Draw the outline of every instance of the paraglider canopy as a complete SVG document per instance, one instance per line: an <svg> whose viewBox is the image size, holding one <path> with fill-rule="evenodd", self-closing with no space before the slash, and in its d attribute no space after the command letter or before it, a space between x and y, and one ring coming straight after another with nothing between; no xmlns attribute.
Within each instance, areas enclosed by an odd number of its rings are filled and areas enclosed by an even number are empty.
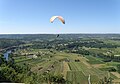
<svg viewBox="0 0 120 84"><path fill-rule="evenodd" d="M52 24L57 17L64 25L65 23L65 21L63 17L61 16L52 16L50 19L50 21ZM58 35L55 37L59 37L59 33Z"/></svg>
<svg viewBox="0 0 120 84"><path fill-rule="evenodd" d="M52 24L57 17L64 25L65 23L65 21L63 17L61 16L52 16L50 20L50 21Z"/></svg>

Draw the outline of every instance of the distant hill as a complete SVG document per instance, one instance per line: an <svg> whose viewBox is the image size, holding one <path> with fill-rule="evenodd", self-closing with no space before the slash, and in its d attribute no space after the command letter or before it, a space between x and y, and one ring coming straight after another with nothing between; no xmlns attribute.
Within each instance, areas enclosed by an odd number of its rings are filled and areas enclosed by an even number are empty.
<svg viewBox="0 0 120 84"><path fill-rule="evenodd" d="M56 38L57 34L0 34L0 38L14 39L18 39L31 40L42 40L40 39L44 40ZM58 34L60 35L59 38L66 39L70 39L70 38L74 39L83 38L103 38L116 39L120 39L120 34Z"/></svg>

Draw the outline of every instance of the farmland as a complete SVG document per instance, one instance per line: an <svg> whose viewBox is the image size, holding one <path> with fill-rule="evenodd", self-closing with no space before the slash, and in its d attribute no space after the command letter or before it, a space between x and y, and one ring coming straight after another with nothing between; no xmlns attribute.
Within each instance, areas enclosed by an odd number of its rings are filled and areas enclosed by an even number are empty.
<svg viewBox="0 0 120 84"><path fill-rule="evenodd" d="M16 40L10 45L9 45L7 49L6 48L9 43L9 42L4 44L4 47L2 41L1 42L1 50L0 57L1 55L1 60L4 63L0 62L0 66L1 66L0 72L5 72L3 71L7 68L9 72L8 73L9 76L15 76L17 77L13 79L7 78L9 77L5 75L7 74L0 74L4 77L3 79L7 81L10 80L8 81L16 82L16 81L28 83L43 84L52 84L56 83L65 84L88 84L88 80L90 76L90 82L93 84L105 84L108 82L107 84L116 83L116 82L120 82L120 46L119 35L113 35L118 39L113 39L107 35L62 35L61 34L59 38L54 37L52 34L49 38L48 35L38 35L38 37L33 35L35 38L32 37L28 35L29 39L25 36L23 35L19 40L17 37L17 40L13 38L9 36L9 41ZM4 52L5 54L5 50L10 50L12 51L9 56L9 60L4 62L3 55ZM3 42L7 39L8 42L8 38L6 35L6 38L0 40L4 40ZM9 46L13 47L14 44L15 48L9 48L11 47ZM17 43L13 44L17 41ZM9 73L10 72L12 72L12 74ZM90 36L92 37L87 37Z"/></svg>
<svg viewBox="0 0 120 84"><path fill-rule="evenodd" d="M38 52L47 53L46 55L42 54L40 57L33 59L26 56L21 56L21 58L14 57L16 63L20 64L21 63L26 63L30 65L31 65L31 70L34 72L41 73L41 74L47 71L52 74L57 75L63 74L63 75L68 82L69 80L68 84L76 84L78 83L87 84L88 80L88 77L90 74L91 78L91 82L96 83L98 83L99 80L105 77L107 77L109 72L105 71L101 71L101 70L92 66L91 64L102 64L104 63L97 59L94 59L96 58L89 56L91 57L85 56L87 57L78 56L78 54L68 53L55 51L51 53L49 50L45 49L37 49L39 50L30 50L25 52L30 53L32 54L36 52L34 51ZM79 59L80 60L79 62L75 62L75 59ZM66 61L66 59L69 59L69 61ZM111 77L115 77L113 76L111 75ZM67 68L64 67L67 66ZM51 66L53 65L54 67ZM66 69L66 73L65 71ZM49 57L50 56L52 57Z"/></svg>

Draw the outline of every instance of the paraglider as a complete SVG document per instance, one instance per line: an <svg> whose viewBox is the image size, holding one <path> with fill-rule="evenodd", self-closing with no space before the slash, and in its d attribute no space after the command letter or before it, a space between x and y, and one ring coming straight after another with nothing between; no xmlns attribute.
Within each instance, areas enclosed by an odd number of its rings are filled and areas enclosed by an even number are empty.
<svg viewBox="0 0 120 84"><path fill-rule="evenodd" d="M57 19L58 18L64 25L65 23L65 21L63 17L61 16L52 16L50 20L51 23L53 23L55 19ZM59 37L59 33L58 35L55 37Z"/></svg>
<svg viewBox="0 0 120 84"><path fill-rule="evenodd" d="M53 22L57 17L64 25L65 23L65 21L63 17L61 16L53 16L52 18L51 16L50 22L53 23Z"/></svg>
<svg viewBox="0 0 120 84"><path fill-rule="evenodd" d="M59 33L58 35L55 37L59 37Z"/></svg>

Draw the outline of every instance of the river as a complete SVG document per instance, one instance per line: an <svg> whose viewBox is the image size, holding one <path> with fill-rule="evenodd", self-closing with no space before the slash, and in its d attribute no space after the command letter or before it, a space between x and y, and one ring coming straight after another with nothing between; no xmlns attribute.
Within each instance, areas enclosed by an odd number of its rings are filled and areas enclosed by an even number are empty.
<svg viewBox="0 0 120 84"><path fill-rule="evenodd" d="M6 51L4 54L4 58L6 59L7 62L9 58L9 54L11 53L11 50L8 50L10 51Z"/></svg>

